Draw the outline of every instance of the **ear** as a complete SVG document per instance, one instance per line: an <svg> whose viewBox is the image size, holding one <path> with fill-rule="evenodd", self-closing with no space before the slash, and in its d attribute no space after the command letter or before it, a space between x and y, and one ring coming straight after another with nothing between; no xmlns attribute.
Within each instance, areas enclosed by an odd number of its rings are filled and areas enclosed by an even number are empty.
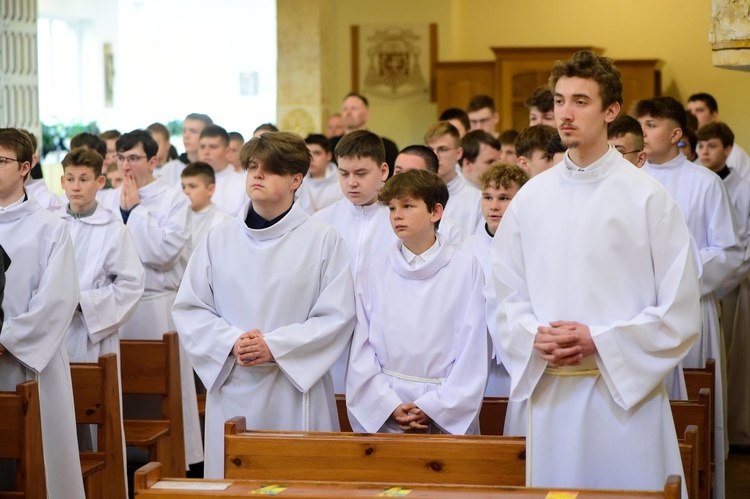
<svg viewBox="0 0 750 499"><path fill-rule="evenodd" d="M97 184L97 190L102 190L104 187L106 183L106 179L105 175L101 174L100 175L96 180Z"/></svg>
<svg viewBox="0 0 750 499"><path fill-rule="evenodd" d="M292 183L290 187L291 191L295 191L300 187L303 180L303 177L301 173L295 173L292 177Z"/></svg>
<svg viewBox="0 0 750 499"><path fill-rule="evenodd" d="M620 111L621 107L620 103L615 102L610 104L605 112L605 122L610 123L617 117Z"/></svg>
<svg viewBox="0 0 750 499"><path fill-rule="evenodd" d="M637 162L636 166L639 168L643 166L645 163L647 159L647 154L645 151L641 151L638 155L637 158Z"/></svg>
<svg viewBox="0 0 750 499"><path fill-rule="evenodd" d="M432 223L436 223L438 221L442 219L444 208L442 204L438 203L434 206L434 207L431 213L431 217L430 219Z"/></svg>
<svg viewBox="0 0 750 499"><path fill-rule="evenodd" d="M529 165L526 157L524 156L519 156L517 159L517 165L522 168L522 169L528 173L530 173L529 169Z"/></svg>
<svg viewBox="0 0 750 499"><path fill-rule="evenodd" d="M466 159L462 157L459 161L459 163L461 167L462 170L466 171L471 169L471 163Z"/></svg>
<svg viewBox="0 0 750 499"><path fill-rule="evenodd" d="M383 162L381 166L381 181L386 181L388 178L389 171L389 167L387 163Z"/></svg>
<svg viewBox="0 0 750 499"><path fill-rule="evenodd" d="M327 152L326 155L327 161L329 164L332 160L332 152Z"/></svg>
<svg viewBox="0 0 750 499"><path fill-rule="evenodd" d="M725 146L724 153L727 155L725 156L729 156L731 153L733 149L733 146L727 146L726 148Z"/></svg>
<svg viewBox="0 0 750 499"><path fill-rule="evenodd" d="M683 135L683 133L682 129L678 126L678 127L674 128L671 135L670 139L670 143L674 145L675 144L680 141Z"/></svg>
<svg viewBox="0 0 750 499"><path fill-rule="evenodd" d="M158 158L156 155L154 156L148 160L149 171L153 173L154 170L158 164Z"/></svg>
<svg viewBox="0 0 750 499"><path fill-rule="evenodd" d="M216 184L214 183L210 183L207 188L209 195L209 196L213 196L215 192L216 186Z"/></svg>
<svg viewBox="0 0 750 499"><path fill-rule="evenodd" d="M459 161L463 158L463 149L460 145L459 147L458 145L457 150Z"/></svg>

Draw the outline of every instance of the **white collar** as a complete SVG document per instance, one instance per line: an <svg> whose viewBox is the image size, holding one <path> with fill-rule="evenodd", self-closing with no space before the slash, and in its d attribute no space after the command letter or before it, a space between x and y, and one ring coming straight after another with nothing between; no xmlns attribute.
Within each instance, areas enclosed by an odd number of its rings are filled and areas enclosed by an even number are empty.
<svg viewBox="0 0 750 499"><path fill-rule="evenodd" d="M426 251L419 255L416 254L409 250L405 245L401 244L401 253L406 261L412 269L417 269L428 263L434 258L440 247L439 239L437 236L434 244Z"/></svg>

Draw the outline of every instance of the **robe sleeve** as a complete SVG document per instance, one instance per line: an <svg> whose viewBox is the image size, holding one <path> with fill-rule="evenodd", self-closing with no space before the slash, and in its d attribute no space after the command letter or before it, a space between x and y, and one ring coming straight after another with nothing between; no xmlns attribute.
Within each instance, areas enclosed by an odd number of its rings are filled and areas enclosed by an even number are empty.
<svg viewBox="0 0 750 499"><path fill-rule="evenodd" d="M390 386L387 375L382 372L382 367L370 341L370 329L372 318L372 295L376 286L368 285L369 268L365 268L359 275L357 280L356 309L357 322L353 337L346 380L346 396L347 408L351 414L350 421L355 432L376 433L391 416L394 410L404 402Z"/></svg>
<svg viewBox="0 0 750 499"><path fill-rule="evenodd" d="M706 236L707 246L699 250L703 268L700 281L702 295L706 295L715 291L728 283L741 267L745 259L745 249L742 244L738 231L739 222L722 183L718 181L710 191L701 194L705 196L706 211L705 215L707 232Z"/></svg>
<svg viewBox="0 0 750 499"><path fill-rule="evenodd" d="M108 241L109 247L104 260L104 272L113 280L102 287L81 292L80 303L84 322L88 331L90 340L95 344L118 330L132 315L144 291L145 271L138 257L137 251L128 230L124 226L120 226L115 241Z"/></svg>
<svg viewBox="0 0 750 499"><path fill-rule="evenodd" d="M217 390L226 379L235 360L231 353L235 342L245 331L231 325L219 315L214 299L212 261L208 246L211 232L197 244L189 261L172 309L172 315L182 345L194 369L210 393Z"/></svg>
<svg viewBox="0 0 750 499"><path fill-rule="evenodd" d="M634 317L605 325L588 324L594 342L597 348L596 361L602 376L615 402L626 410L635 406L652 392L684 357L699 334L701 323L698 277L686 224L676 205L672 203L650 230L650 243L657 300ZM527 289L518 215L512 203L502 220L500 237L495 237L492 247L493 274L498 302L496 317L502 348L498 351L503 357L503 363L511 374L511 400L523 400L530 396L548 364L533 347L536 330L541 323L535 316Z"/></svg>
<svg viewBox="0 0 750 499"><path fill-rule="evenodd" d="M331 227L327 227L328 234L323 243L319 293L309 312L307 320L302 323L289 324L265 334L265 340L278 365L297 389L306 393L326 374L349 345L355 325L354 287L349 264L349 258L343 238Z"/></svg>
<svg viewBox="0 0 750 499"><path fill-rule="evenodd" d="M136 206L131 212L128 218L127 225L130 230L137 248L139 258L143 264L160 271L169 271L177 264L190 239L190 225L189 221L190 205L187 197L179 196L175 198L170 197L164 201L172 200L171 205L163 203L159 209L169 210L166 221L161 225L156 215L142 205Z"/></svg>
<svg viewBox="0 0 750 499"><path fill-rule="evenodd" d="M66 332L79 302L79 286L76 268L75 254L67 226L62 222L58 227L56 233L50 236L53 242L46 257L39 265L42 273L36 292L31 296L27 310L15 317L7 318L3 326L0 342L12 355L29 368L38 373L43 371L54 355L58 353L64 340Z"/></svg>
<svg viewBox="0 0 750 499"><path fill-rule="evenodd" d="M484 277L478 262L472 256L473 268L473 283L470 289L465 290L468 294L464 316L459 328L454 332L456 348L455 360L445 381L437 390L429 391L414 401L440 428L451 434L466 434L476 418L481 407L487 381L490 357L489 350L489 339L485 315L485 300L483 295Z"/></svg>

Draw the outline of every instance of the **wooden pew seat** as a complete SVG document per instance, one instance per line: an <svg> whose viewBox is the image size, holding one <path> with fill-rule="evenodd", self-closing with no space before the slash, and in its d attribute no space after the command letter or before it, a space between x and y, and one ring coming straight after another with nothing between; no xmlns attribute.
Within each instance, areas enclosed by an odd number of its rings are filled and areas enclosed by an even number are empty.
<svg viewBox="0 0 750 499"><path fill-rule="evenodd" d="M409 499L481 499L546 499L550 489L499 486L448 484L443 485L405 482L397 483L376 482L314 481L288 480L278 481L239 479L211 480L187 479L162 479L161 464L152 462L136 471L134 480L136 497L142 499L197 499L209 497L222 498L242 498L269 495L280 492L280 497L313 499L393 497L405 497ZM680 476L669 476L662 491L626 491L580 490L575 491L577 499L679 499L681 491ZM220 486L222 490L196 490L211 486Z"/></svg>

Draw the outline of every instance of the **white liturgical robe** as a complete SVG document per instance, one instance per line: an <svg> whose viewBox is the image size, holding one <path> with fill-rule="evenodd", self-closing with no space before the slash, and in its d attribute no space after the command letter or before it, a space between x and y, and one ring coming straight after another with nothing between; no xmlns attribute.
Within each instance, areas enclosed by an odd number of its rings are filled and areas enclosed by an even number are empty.
<svg viewBox="0 0 750 499"><path fill-rule="evenodd" d="M510 203L492 243L492 260L497 298L497 326L511 379L511 400L529 400L527 484L539 487L638 489L661 489L668 474L682 474L682 463L670 407L663 381L688 352L700 332L699 284L689 231L677 204L657 182L622 158L612 146L603 157L581 170L566 156L564 161L530 180ZM538 327L557 320L576 321L589 327L597 353L583 359L580 366L552 369L533 346Z"/></svg>
<svg viewBox="0 0 750 499"><path fill-rule="evenodd" d="M224 170L215 173L215 191L211 199L212 203L221 211L234 218L248 200L246 189L246 177L244 173L238 172L229 164Z"/></svg>
<svg viewBox="0 0 750 499"><path fill-rule="evenodd" d="M30 196L26 201L0 209L0 240L12 263L6 274L6 284L3 303L4 321L0 335L0 342L8 351L0 357L0 390L15 392L17 383L37 379L39 387L42 441L44 450L46 484L49 498L70 499L84 499L84 493L76 433L74 404L69 363L64 343L65 335L79 301L79 291L74 250L66 223L43 208Z"/></svg>
<svg viewBox="0 0 750 499"><path fill-rule="evenodd" d="M456 434L475 434L479 433L478 416L486 384L489 361L489 344L482 291L484 276L480 265L470 253L456 249L440 233L438 251L420 267L412 269L403 256L401 241L393 245L386 254L372 261L358 276L356 288L357 324L353 338L346 387L346 400L354 432L402 432L390 415L400 404L414 402L434 423L429 431Z"/></svg>
<svg viewBox="0 0 750 499"><path fill-rule="evenodd" d="M95 212L89 216L75 219L65 208L58 208L54 213L66 221L74 247L80 287L80 309L75 312L65 340L69 357L72 362L97 362L100 356L111 353L120 354L118 328L130 318L143 293L145 274L130 234L118 216L103 206L97 205Z"/></svg>
<svg viewBox="0 0 750 499"><path fill-rule="evenodd" d="M245 223L249 201L235 221L214 227L195 249L172 310L181 340L197 373L208 390L205 427L205 477L223 478L223 431L225 420L235 416L245 416L248 429L338 431L339 427L330 368L349 343L354 325L354 290L344 242L334 229L307 215L296 205L276 224L261 230L249 229ZM260 330L274 358L273 362L251 367L237 366L232 350L237 339L252 328Z"/></svg>
<svg viewBox="0 0 750 499"><path fill-rule="evenodd" d="M747 269L743 268L738 278L739 284L723 293L722 304L722 326L724 331L727 356L726 368L727 376L727 432L729 445L750 445L750 367L747 356L750 351L750 278L747 273ZM732 168L729 174L722 180L738 216L739 230L746 248L746 256L745 268L750 260L750 199L750 183L742 177Z"/></svg>
<svg viewBox="0 0 750 499"><path fill-rule="evenodd" d="M735 143L729 156L726 163L731 168L744 179L750 182L750 157L744 149Z"/></svg>
<svg viewBox="0 0 750 499"><path fill-rule="evenodd" d="M175 159L170 161L169 161L153 172L154 176L158 178L162 178L169 186L178 187L181 185L181 175L187 165L179 159Z"/></svg>
<svg viewBox="0 0 750 499"><path fill-rule="evenodd" d="M144 293L133 315L120 329L120 339L161 340L164 333L175 330L171 308L186 266L190 239L190 203L188 198L179 188L168 185L163 178L158 178L138 190L141 200L130 212L126 223L145 271L145 288ZM188 359L181 347L180 351L184 433L187 465L203 461L203 453L194 376ZM112 212L121 215L120 208L121 188L116 188L106 199Z"/></svg>
<svg viewBox="0 0 750 499"><path fill-rule="evenodd" d="M49 189L46 183L43 179L31 179L24 187L27 193L31 196L46 210L52 211L63 205L62 204L60 198L51 191Z"/></svg>
<svg viewBox="0 0 750 499"><path fill-rule="evenodd" d="M188 255L192 255L194 248L203 240L210 229L224 222L233 220L235 218L219 210L213 203L199 212L192 211L191 216L191 231L190 229L191 238L188 251Z"/></svg>
<svg viewBox="0 0 750 499"><path fill-rule="evenodd" d="M725 369L725 357L715 292L731 281L744 262L745 250L740 237L731 201L718 175L703 167L689 161L680 153L675 159L656 166L647 161L642 170L655 178L667 189L680 207L699 251L703 269L700 278L701 291L702 329L701 335L683 362L683 368L703 368L707 359L712 358L716 361L715 415L714 419L716 456L725 456ZM724 499L724 458L716 460L715 477L716 499Z"/></svg>
<svg viewBox="0 0 750 499"><path fill-rule="evenodd" d="M479 228L483 227L484 221L481 209L481 202L482 194L480 190L470 184L462 176L456 176L453 180L447 183L449 194L449 199L444 211L444 216L449 217L461 227L464 237L467 238L477 232Z"/></svg>
<svg viewBox="0 0 750 499"><path fill-rule="evenodd" d="M497 334L495 319L497 303L492 276L490 249L493 238L487 231L486 227L463 242L462 249L469 252L475 256L479 262L484 273L485 281L483 292L486 303L486 310L487 324L492 343L492 354L493 360L490 365L487 387L485 391L485 397L509 397L510 389L510 377L502 362L502 356L499 351L500 343Z"/></svg>
<svg viewBox="0 0 750 499"><path fill-rule="evenodd" d="M296 192L297 201L302 209L309 214L312 214L335 203L344 198L339 182L336 164L332 162L328 164L323 178L317 179L313 179L308 173L305 177L303 182Z"/></svg>
<svg viewBox="0 0 750 499"><path fill-rule="evenodd" d="M350 261L350 267L353 279L357 278L358 274L372 259L385 254L392 245L398 240L391 227L388 208L378 202L368 206L355 205L345 198L316 213L315 217L333 226L342 237L346 245ZM345 375L348 363L349 348L348 347L334 365L332 369L334 388L337 394L345 394Z"/></svg>

